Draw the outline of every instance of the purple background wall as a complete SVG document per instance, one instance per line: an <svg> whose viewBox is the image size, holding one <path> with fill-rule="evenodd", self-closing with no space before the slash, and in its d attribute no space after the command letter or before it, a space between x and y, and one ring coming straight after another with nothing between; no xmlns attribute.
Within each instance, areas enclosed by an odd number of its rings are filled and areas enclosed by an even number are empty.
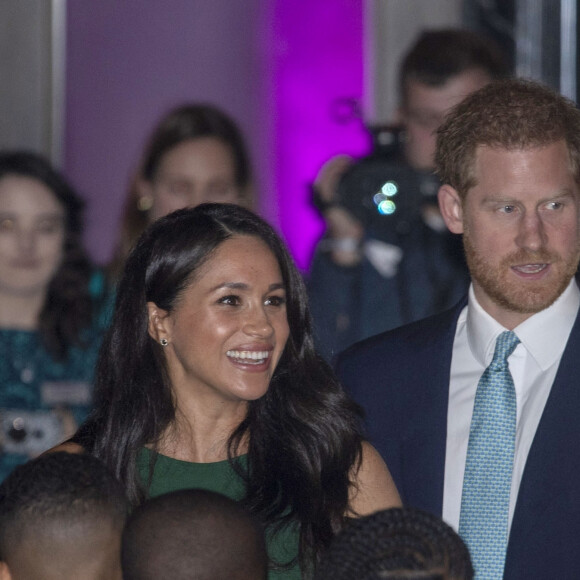
<svg viewBox="0 0 580 580"><path fill-rule="evenodd" d="M362 38L362 0L144 0L81 0L67 3L67 73L64 171L88 200L87 223L87 245L98 262L108 261L117 235L118 222L128 183L139 161L142 146L157 119L171 106L187 101L209 101L228 111L241 125L252 154L261 213L283 233L301 269L307 268L315 241L322 231L322 224L310 206L307 186L324 160L339 152L362 154L368 146L366 135L358 123L339 125L331 114L334 101L341 98L362 99L363 75Z"/></svg>

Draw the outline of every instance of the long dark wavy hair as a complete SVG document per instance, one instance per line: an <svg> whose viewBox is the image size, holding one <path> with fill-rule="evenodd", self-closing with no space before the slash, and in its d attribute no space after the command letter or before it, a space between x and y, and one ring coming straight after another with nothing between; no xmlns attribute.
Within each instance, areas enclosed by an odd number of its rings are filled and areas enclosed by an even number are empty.
<svg viewBox="0 0 580 580"><path fill-rule="evenodd" d="M334 535L342 528L347 510L352 476L360 465L361 455L360 409L345 395L328 364L314 351L309 310L303 281L282 241L265 221L248 210L234 204L203 204L193 209L179 210L157 221L147 229L128 258L119 286L113 321L103 345L97 370L94 412L81 427L74 440L106 463L123 483L132 502L138 504L145 499L146 493L137 470L136 457L146 444L155 445L168 426L175 420L176 410L161 347L148 333L148 301L169 312L173 311L181 294L194 279L199 269L225 240L238 235L259 237L271 250L280 267L287 295L287 313L290 335L267 392L262 398L250 402L247 416L231 435L228 450L230 460L237 455L242 441L249 435L246 506L272 529L297 523L300 530L300 560L304 570L311 568Z"/></svg>
<svg viewBox="0 0 580 580"><path fill-rule="evenodd" d="M49 284L43 306L39 316L38 329L43 345L55 360L62 360L66 358L68 348L72 345L83 346L82 331L91 325L93 309L89 288L92 267L82 243L82 232L83 228L82 215L84 203L64 177L43 157L35 153L24 151L0 152L0 179L12 175L25 177L36 180L48 188L65 210L65 235L62 261Z"/></svg>

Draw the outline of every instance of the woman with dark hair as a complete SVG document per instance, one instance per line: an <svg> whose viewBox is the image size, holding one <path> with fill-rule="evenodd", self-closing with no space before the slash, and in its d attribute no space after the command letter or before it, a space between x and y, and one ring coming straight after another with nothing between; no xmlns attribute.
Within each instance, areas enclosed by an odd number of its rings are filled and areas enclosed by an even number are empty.
<svg viewBox="0 0 580 580"><path fill-rule="evenodd" d="M144 151L140 167L129 191L122 218L120 237L111 266L112 276L119 276L125 259L140 235L151 222L174 210L197 205L203 202L229 202L251 207L251 173L249 160L242 134L233 120L221 110L209 104L186 104L170 110L159 122L153 131Z"/></svg>
<svg viewBox="0 0 580 580"><path fill-rule="evenodd" d="M86 416L91 402L93 373L102 334L112 305L101 274L93 268L82 246L82 201L63 177L41 156L27 152L0 152L0 481L18 464L71 436Z"/></svg>
<svg viewBox="0 0 580 580"><path fill-rule="evenodd" d="M376 451L361 438L358 407L345 395L330 368L313 349L310 318L303 282L282 241L267 223L248 210L234 204L204 204L192 209L179 210L157 221L148 228L129 257L119 287L113 322L102 347L97 373L95 410L65 449L90 452L104 461L122 481L134 505L152 496L182 488L203 487L239 500L265 524L272 564L271 578L308 578L323 551L347 519L401 503L390 474Z"/></svg>

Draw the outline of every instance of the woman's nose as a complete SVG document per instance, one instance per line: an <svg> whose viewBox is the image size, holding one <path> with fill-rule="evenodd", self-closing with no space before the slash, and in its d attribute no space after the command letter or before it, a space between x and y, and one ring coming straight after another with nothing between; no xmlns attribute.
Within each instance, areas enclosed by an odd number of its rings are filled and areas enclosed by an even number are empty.
<svg viewBox="0 0 580 580"><path fill-rule="evenodd" d="M265 312L263 308L255 307L250 309L244 324L244 330L247 334L252 336L269 337L273 332L273 327L266 312Z"/></svg>

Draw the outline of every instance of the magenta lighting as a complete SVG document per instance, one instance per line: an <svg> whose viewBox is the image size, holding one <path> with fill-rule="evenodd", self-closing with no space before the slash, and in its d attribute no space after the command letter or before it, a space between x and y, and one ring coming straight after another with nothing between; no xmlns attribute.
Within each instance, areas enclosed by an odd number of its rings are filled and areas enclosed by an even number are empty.
<svg viewBox="0 0 580 580"><path fill-rule="evenodd" d="M363 95L363 0L294 0L275 2L274 33L267 39L274 45L265 47L269 54L274 55L273 90L274 111L275 175L278 198L279 224L299 267L304 270L308 269L314 245L322 232L322 223L309 201L309 185L322 164L333 155L340 153L359 155L367 153L370 145L362 123L354 121L340 123L336 118L337 104L343 100L354 99L361 102Z"/></svg>

